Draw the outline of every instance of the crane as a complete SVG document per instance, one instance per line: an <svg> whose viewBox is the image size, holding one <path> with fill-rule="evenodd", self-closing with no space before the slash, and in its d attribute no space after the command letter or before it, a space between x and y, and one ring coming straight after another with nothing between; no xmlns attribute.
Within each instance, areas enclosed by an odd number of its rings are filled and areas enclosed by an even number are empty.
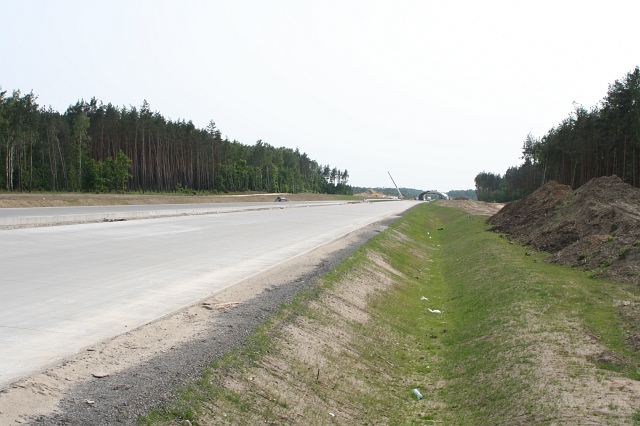
<svg viewBox="0 0 640 426"><path fill-rule="evenodd" d="M402 200L403 196L397 185L394 180L389 171L388 172L388 173L398 192L400 200L401 198Z"/></svg>

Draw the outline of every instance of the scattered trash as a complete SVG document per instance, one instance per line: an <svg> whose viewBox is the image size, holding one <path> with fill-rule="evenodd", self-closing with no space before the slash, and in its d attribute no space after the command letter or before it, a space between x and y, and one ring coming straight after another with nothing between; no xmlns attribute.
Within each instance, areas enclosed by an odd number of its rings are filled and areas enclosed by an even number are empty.
<svg viewBox="0 0 640 426"><path fill-rule="evenodd" d="M417 388L415 388L414 387L413 392L418 399L419 400L423 399L423 397Z"/></svg>
<svg viewBox="0 0 640 426"><path fill-rule="evenodd" d="M109 376L109 373L102 372L98 372L96 373L92 373L92 376L96 378L104 378Z"/></svg>
<svg viewBox="0 0 640 426"><path fill-rule="evenodd" d="M440 231L444 229L445 228L437 228L438 231Z"/></svg>
<svg viewBox="0 0 640 426"><path fill-rule="evenodd" d="M91 400L87 400L89 399L85 400L85 402L89 405L94 405L95 403L95 401Z"/></svg>
<svg viewBox="0 0 640 426"><path fill-rule="evenodd" d="M335 414L331 412L329 412L329 415L333 417L335 417Z"/></svg>
<svg viewBox="0 0 640 426"><path fill-rule="evenodd" d="M427 309L432 313L442 314L441 313L441 311L439 310L433 310L429 308Z"/></svg>
<svg viewBox="0 0 640 426"><path fill-rule="evenodd" d="M421 300L429 300L429 299L423 296L422 295Z"/></svg>

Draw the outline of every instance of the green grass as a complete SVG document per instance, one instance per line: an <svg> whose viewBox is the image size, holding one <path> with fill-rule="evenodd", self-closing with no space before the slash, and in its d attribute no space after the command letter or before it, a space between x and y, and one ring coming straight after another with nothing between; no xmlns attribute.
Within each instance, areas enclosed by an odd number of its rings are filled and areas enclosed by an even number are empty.
<svg viewBox="0 0 640 426"><path fill-rule="evenodd" d="M487 232L482 217L469 217L464 212L427 203L412 210L324 277L315 290L301 294L255 332L246 346L213 363L200 381L181 391L173 405L138 419L141 424L168 424L185 418L195 424L250 424L259 421L277 423L289 418L297 403L276 388L287 385L313 397L313 402L303 410L306 424L330 424L325 407L336 407L353 415L341 424L450 424L463 425L520 423L535 424L562 423L563 407L556 396L579 391L574 385L589 376L600 381L615 373L637 380L640 357L625 346L625 331L633 326L616 312L614 301L637 299L638 288L591 278L587 273L543 262L545 255L508 242L498 234ZM371 319L364 324L338 317L335 312L318 302L323 295L379 266L366 255L374 252L398 273L384 270L382 275L394 281L386 290L374 292L365 309ZM299 318L349 335L345 342L335 338L320 355L327 361L322 369L304 360L287 358L289 351L274 339L282 336L282 326ZM227 376L245 384L254 368L265 368L266 355L286 359L290 378L274 371L276 387L248 393L230 390L222 384ZM581 359L572 353L585 342L586 335L623 360L615 365ZM561 362L558 375L546 373L545 349L553 350ZM602 414L603 422L620 422L618 405L605 404L614 414ZM638 413L622 415L626 422L638 422ZM417 387L425 398L418 401L411 391Z"/></svg>
<svg viewBox="0 0 640 426"><path fill-rule="evenodd" d="M441 375L448 383L441 396L453 410L445 416L459 424L491 424L520 416L534 423L552 421L557 407L552 399L545 396L549 389L540 388L540 346L546 344L551 336L562 335L567 341L557 346L579 344L587 331L609 350L627 357L628 363L617 370L634 379L637 374L638 356L624 346L624 325L616 313L613 301L633 297L637 290L631 287L590 278L588 274L541 261L545 254L525 255L530 249L507 243L496 234L481 231L483 227L478 217L473 224L463 216L435 210L436 217L447 218L448 225L441 237L449 239L438 253L438 261L444 272L448 305L452 318L454 332L446 334Z"/></svg>

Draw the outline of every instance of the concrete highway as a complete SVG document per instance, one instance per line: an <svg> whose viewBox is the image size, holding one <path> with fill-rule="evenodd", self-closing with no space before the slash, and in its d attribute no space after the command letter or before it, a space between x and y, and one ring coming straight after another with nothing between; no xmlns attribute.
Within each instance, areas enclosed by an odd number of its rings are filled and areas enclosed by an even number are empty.
<svg viewBox="0 0 640 426"><path fill-rule="evenodd" d="M413 201L345 204L309 203L253 203L261 206L214 205L202 206L137 206L129 213L134 217L143 217L141 211L171 211L171 217L137 220L0 230L0 388L19 378L44 367L101 340L123 333L197 301L269 268L383 218L401 213L415 205ZM30 209L0 209L0 225L17 221L16 216L48 218L53 223L56 216L91 214L98 218L115 213L126 219L126 212L114 212L115 207L90 207L71 212L58 209L56 214L41 209L11 214ZM181 212L174 215L177 210L213 207L226 209L224 214L201 214L222 212Z"/></svg>
<svg viewBox="0 0 640 426"><path fill-rule="evenodd" d="M140 219L186 215L224 213L253 210L294 208L298 207L342 204L346 203L339 201L323 201L319 202L291 202L275 203L253 202L221 203L178 204L158 205L131 205L109 206L48 207L32 208L0 208L0 226L45 225L95 221L112 221L124 219Z"/></svg>

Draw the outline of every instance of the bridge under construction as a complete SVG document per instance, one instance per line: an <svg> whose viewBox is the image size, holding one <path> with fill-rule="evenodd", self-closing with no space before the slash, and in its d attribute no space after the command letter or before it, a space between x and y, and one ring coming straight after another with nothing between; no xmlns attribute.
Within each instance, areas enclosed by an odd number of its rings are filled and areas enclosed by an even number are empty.
<svg viewBox="0 0 640 426"><path fill-rule="evenodd" d="M422 201L429 200L429 198L432 200L444 199L447 200L450 198L447 194L436 190L430 190L422 192L418 195L417 199Z"/></svg>

